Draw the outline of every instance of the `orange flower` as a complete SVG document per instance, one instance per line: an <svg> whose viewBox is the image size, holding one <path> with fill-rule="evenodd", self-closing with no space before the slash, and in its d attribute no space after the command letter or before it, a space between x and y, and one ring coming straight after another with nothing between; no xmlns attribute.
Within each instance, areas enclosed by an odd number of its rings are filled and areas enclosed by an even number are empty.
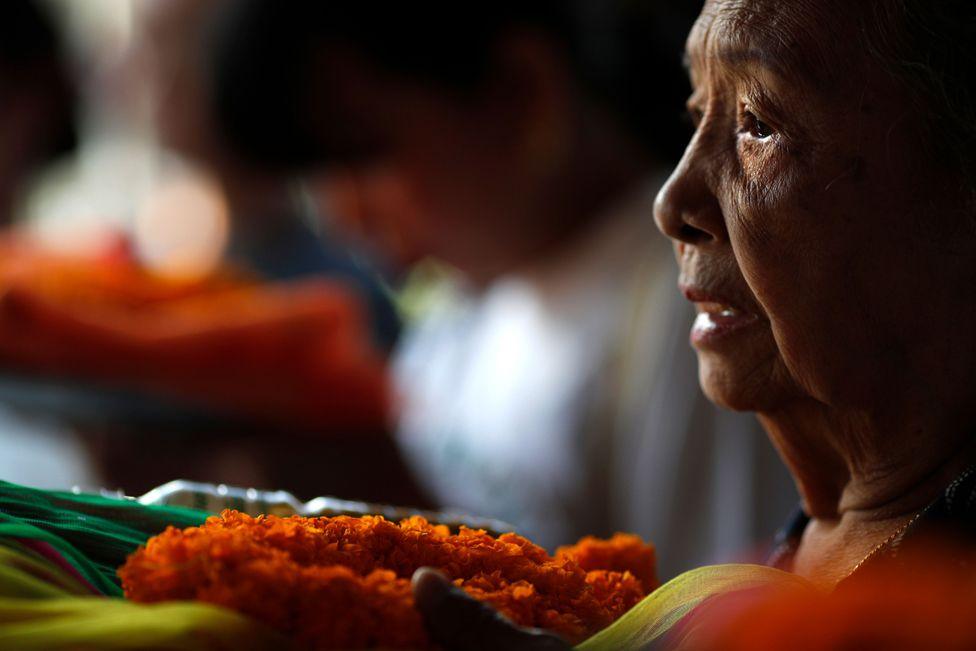
<svg viewBox="0 0 976 651"><path fill-rule="evenodd" d="M640 580L648 593L658 585L656 574L656 555L653 547L645 544L637 535L619 533L607 541L590 536L581 539L576 545L558 548L555 557L570 559L576 562L585 570L611 570L617 572L628 571Z"/></svg>
<svg viewBox="0 0 976 651"><path fill-rule="evenodd" d="M648 590L634 574L605 568L587 570L574 560L570 548L553 557L526 539L511 533L495 538L481 531L462 528L456 535L417 516L396 524L377 516L318 518L260 516L256 519L230 510L201 526L180 531L172 527L135 553L119 571L127 597L135 601L198 600L221 605L247 614L293 636L301 646L317 649L356 648L429 648L420 615L414 607L409 581L414 571L423 565L439 568L471 595L491 604L519 625L547 628L576 643L608 625L643 598ZM610 564L627 564L613 557L615 544L629 557L639 556L633 539L622 539L603 548L604 557ZM654 557L651 548L645 545L643 558Z"/></svg>

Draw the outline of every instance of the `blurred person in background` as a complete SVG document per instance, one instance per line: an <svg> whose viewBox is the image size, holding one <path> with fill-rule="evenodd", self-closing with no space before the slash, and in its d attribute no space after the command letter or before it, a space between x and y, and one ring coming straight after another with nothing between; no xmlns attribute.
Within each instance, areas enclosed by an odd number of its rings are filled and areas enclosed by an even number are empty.
<svg viewBox="0 0 976 651"><path fill-rule="evenodd" d="M227 203L230 220L226 258L271 280L287 280L321 275L347 283L366 303L377 344L386 351L392 347L399 332L399 319L377 267L332 229L322 232L327 226L324 220L314 223L308 202L303 202L295 184L256 169L227 151L220 141L211 111L209 79L202 69L210 44L212 18L226 0L207 2L193 0L153 0L147 5L137 57L145 70L152 123L160 147L214 178ZM161 215L160 220L173 220L175 216Z"/></svg>
<svg viewBox="0 0 976 651"><path fill-rule="evenodd" d="M76 98L61 39L53 23L37 3L27 0L10 0L0 4L0 144L0 223L7 224L13 217L16 205L31 176L52 160L71 151L76 143Z"/></svg>
<svg viewBox="0 0 976 651"><path fill-rule="evenodd" d="M385 354L394 346L400 332L400 320L375 258L350 239L341 237L302 195L294 181L270 174L242 160L219 139L213 109L211 79L203 68L212 45L212 22L227 0L154 0L144 4L129 70L145 84L152 133L161 152L184 168L181 173L211 183L227 207L228 235L224 261L257 274L264 280L283 284L321 277L350 288L366 309L373 342ZM365 487L356 468L307 463L312 456L338 458L367 444L374 451L373 468L399 467L399 455L368 436L297 436L267 437L250 435L211 440L206 453L194 455L196 460L210 464L212 476L193 468L186 459L155 461L166 458L166 440L149 447L144 439L113 444L105 463L117 469L126 467L125 459L141 458L145 469L155 464L154 477L186 476L189 471L200 479L285 488L308 498L326 491L363 499L381 499L387 496L380 482ZM151 232L188 219L170 210L137 219L137 231ZM387 473L402 488L408 481L390 469ZM135 482L131 472L124 479L128 487ZM319 474L328 468L327 480Z"/></svg>
<svg viewBox="0 0 976 651"><path fill-rule="evenodd" d="M354 472L334 468L329 482L321 482L322 464L271 463L272 451L287 459L294 448L321 457L356 443L329 439L359 426L380 438L386 434L385 368L366 340L360 367L356 363L361 331L387 352L398 334L398 317L379 279L336 243L326 245L306 223L289 184L241 164L216 143L201 65L208 43L208 20L219 3L160 0L82 6L52 2L64 24L78 30L77 19L95 20L102 10L129 28L113 47L102 47L108 39L92 38L95 47L75 49L85 103L85 150L69 171L41 180L41 201L24 214L47 238L17 238L17 256L8 255L0 271L4 299L0 304L0 400L20 407L31 418L4 417L0 478L28 484L61 487L108 483L136 494L175 477L282 487L312 497L310 485L364 499L378 496L355 487ZM53 27L31 3L3 4L3 63L3 110L11 109L10 125L21 130L3 141L26 164L26 143L34 146L50 108L40 100L60 96L65 77L48 74L50 51L60 51ZM239 282L253 284L252 300L225 301L212 294L195 322L165 305L206 289L211 276L215 284ZM230 216L232 273L220 264L221 220ZM261 369L259 361L298 343L305 354ZM266 434L277 426L291 434L318 434L284 444ZM372 318L361 328L358 301L339 286L365 296ZM90 152L124 140L129 143L108 160ZM238 276L236 266L255 271L265 280L306 280L293 283L259 283L249 274ZM145 164L144 185L124 173ZM89 232L93 247L78 246L80 229ZM124 202L102 204L98 196L126 195ZM341 375L343 385L320 390ZM39 412L53 421L50 425L33 417ZM358 411L351 424L342 414ZM76 432L86 445L74 444ZM313 402L316 416L306 417Z"/></svg>
<svg viewBox="0 0 976 651"><path fill-rule="evenodd" d="M0 152L0 224L10 226L26 188L36 174L42 171L46 165L71 152L77 143L77 106L75 90L61 37L54 22L39 3L28 0L8 0L0 4ZM49 418L28 418L0 405L0 478L40 486L63 487L78 483L89 484L95 481L85 451L72 435Z"/></svg>
<svg viewBox="0 0 976 651"><path fill-rule="evenodd" d="M752 418L717 412L699 393L694 360L683 335L692 316L673 290L675 279L668 245L655 234L650 205L658 184L680 154L686 131L676 122L688 88L679 63L682 39L700 7L698 2L509 2L398 4L313 2L289 4L244 0L226 14L216 60L221 123L239 148L281 172L322 171L328 199L394 246L405 261L427 255L451 264L459 273L445 299L414 324L395 355L402 405L398 438L417 477L441 504L508 520L521 532L551 547L587 533L640 532L658 544L664 575L753 546L779 523L796 499L787 475Z"/></svg>

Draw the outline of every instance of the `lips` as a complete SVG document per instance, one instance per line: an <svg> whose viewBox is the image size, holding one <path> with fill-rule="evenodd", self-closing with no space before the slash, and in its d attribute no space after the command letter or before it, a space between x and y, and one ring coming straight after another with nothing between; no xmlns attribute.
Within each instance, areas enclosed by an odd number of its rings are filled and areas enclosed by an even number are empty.
<svg viewBox="0 0 976 651"><path fill-rule="evenodd" d="M727 339L761 320L755 311L741 307L745 302L727 298L724 292L683 284L681 290L688 300L694 303L698 314L690 333L691 343L697 347L709 347Z"/></svg>

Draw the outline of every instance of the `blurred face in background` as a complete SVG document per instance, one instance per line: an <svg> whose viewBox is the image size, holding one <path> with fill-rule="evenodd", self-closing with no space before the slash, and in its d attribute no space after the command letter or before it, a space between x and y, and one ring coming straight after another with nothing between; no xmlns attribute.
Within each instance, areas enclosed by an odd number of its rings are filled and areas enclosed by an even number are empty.
<svg viewBox="0 0 976 651"><path fill-rule="evenodd" d="M330 170L320 187L333 214L350 222L384 245L399 263L410 263L423 256L435 256L457 267L476 282L485 282L542 254L569 228L565 211L556 208L570 161L577 104L565 66L542 38L528 37L509 40L501 49L493 71L475 88L461 92L387 75L355 57L330 66L333 82L357 126L379 134L380 151L366 159Z"/></svg>

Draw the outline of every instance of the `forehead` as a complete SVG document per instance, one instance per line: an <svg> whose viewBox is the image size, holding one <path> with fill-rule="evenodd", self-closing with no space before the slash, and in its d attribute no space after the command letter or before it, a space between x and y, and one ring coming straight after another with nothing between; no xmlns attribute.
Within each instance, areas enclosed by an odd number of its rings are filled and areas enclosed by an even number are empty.
<svg viewBox="0 0 976 651"><path fill-rule="evenodd" d="M694 74L699 74L716 63L735 68L753 67L766 69L792 81L804 81L819 87L836 85L838 74L851 69L852 50L849 46L857 37L856 7L860 2L829 0L708 0L688 39L686 61Z"/></svg>

